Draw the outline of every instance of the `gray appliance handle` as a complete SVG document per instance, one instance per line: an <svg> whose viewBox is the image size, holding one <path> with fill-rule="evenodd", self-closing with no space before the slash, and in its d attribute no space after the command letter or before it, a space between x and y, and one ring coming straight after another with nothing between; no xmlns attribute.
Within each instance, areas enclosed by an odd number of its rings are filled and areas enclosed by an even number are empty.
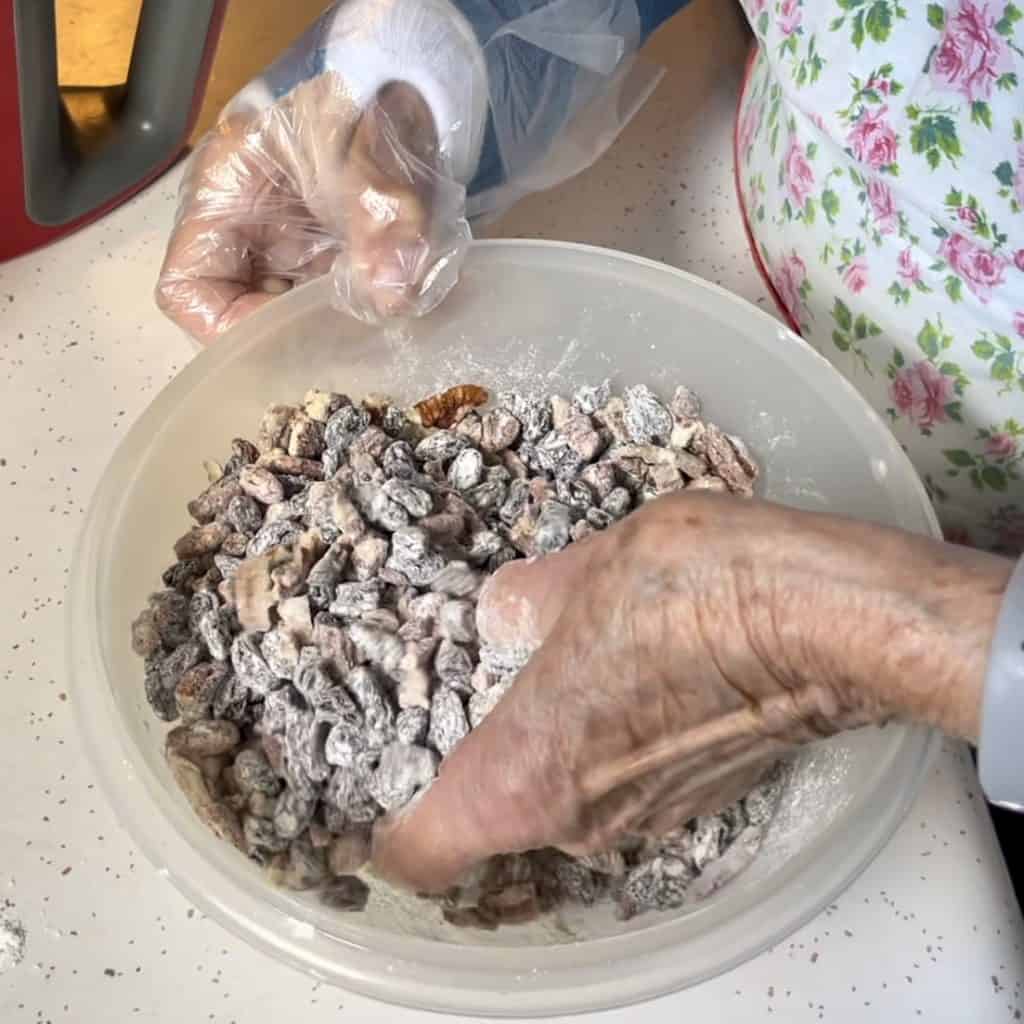
<svg viewBox="0 0 1024 1024"><path fill-rule="evenodd" d="M29 216L43 226L61 226L103 207L166 165L184 146L211 30L215 31L218 0L143 0L123 102L110 135L95 152L81 154L73 142L70 121L62 103L58 86L55 0L14 0L14 7L26 207Z"/></svg>

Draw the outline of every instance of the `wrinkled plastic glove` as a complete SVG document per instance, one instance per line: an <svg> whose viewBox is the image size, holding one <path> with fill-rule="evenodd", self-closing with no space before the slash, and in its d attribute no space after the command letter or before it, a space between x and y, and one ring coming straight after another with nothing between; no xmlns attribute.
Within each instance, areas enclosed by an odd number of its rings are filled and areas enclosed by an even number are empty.
<svg viewBox="0 0 1024 1024"><path fill-rule="evenodd" d="M201 143L183 182L178 218L157 290L159 305L201 341L210 341L281 290L330 270L336 308L367 321L421 315L436 306L454 285L471 236L468 222L493 217L530 192L554 186L589 166L604 151L659 81L659 71L633 58L644 36L682 4L677 0L608 0L337 0L296 43L231 101L216 130Z"/></svg>
<svg viewBox="0 0 1024 1024"><path fill-rule="evenodd" d="M465 189L445 175L431 111L415 88L397 83L385 85L366 109L357 106L342 75L327 71L296 86L289 94L266 109L228 115L197 148L182 184L180 208L157 286L159 307L198 340L207 344L284 289L332 271L335 306L366 321L428 312L455 283L470 231L464 217Z"/></svg>
<svg viewBox="0 0 1024 1024"><path fill-rule="evenodd" d="M378 825L373 861L379 874L422 891L442 891L490 855L553 846L575 855L610 850L623 836L664 834L695 815L719 810L747 792L777 758L803 743L898 714L934 724L954 735L975 737L988 645L1009 570L1002 560L882 527L718 496L679 495L653 502L612 528L549 558L508 564L488 583L477 610L482 640L499 647L534 646L536 651L498 706L444 761L436 783L399 815Z"/></svg>

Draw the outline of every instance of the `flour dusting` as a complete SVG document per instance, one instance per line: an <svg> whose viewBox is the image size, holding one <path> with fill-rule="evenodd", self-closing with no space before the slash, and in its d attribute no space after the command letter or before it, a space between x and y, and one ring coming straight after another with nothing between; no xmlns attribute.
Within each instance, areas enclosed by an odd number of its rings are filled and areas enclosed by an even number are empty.
<svg viewBox="0 0 1024 1024"><path fill-rule="evenodd" d="M15 912L14 904L6 899L0 906L0 975L20 964L24 958L27 939L27 932Z"/></svg>
<svg viewBox="0 0 1024 1024"><path fill-rule="evenodd" d="M556 336L554 340L559 354L553 363L550 358L550 348L518 338L504 339L498 346L481 346L479 337L462 335L439 351L429 352L424 362L424 347L416 342L408 329L394 325L381 333L387 352L391 385L396 395L418 396L431 391L441 391L454 384L470 381L483 383L495 393L506 390L520 391L528 395L550 394L561 390L570 391L580 383L574 371L583 353L583 346L579 337Z"/></svg>

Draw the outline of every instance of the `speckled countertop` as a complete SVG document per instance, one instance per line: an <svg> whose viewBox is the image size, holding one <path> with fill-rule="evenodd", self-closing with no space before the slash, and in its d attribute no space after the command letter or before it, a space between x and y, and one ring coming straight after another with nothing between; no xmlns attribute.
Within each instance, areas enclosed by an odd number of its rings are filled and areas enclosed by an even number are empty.
<svg viewBox="0 0 1024 1024"><path fill-rule="evenodd" d="M0 934L0 1020L7 1024L96 1020L270 1024L283 1021L423 1022L428 1016L385 1006L324 986L246 947L196 911L146 863L120 829L96 784L75 732L63 665L63 596L73 545L84 509L106 463L128 426L193 352L188 342L158 314L149 298L173 208L178 175L174 172L128 206L57 246L0 267L0 602L0 779L0 924L19 920L26 933L23 959L16 965ZM979 1022L1019 1020L1024 1009L1024 929L968 758L959 746L948 745L905 824L876 861L834 905L781 945L727 975L646 1007L600 1015L601 1023L701 1021L762 1022L772 1014L788 1022L932 1021ZM716 19L705 2L659 43L677 67L608 157L571 186L525 203L502 227L504 233L564 238L614 246L682 265L768 308L771 304L749 259L732 191L729 132L744 43L736 24Z"/></svg>

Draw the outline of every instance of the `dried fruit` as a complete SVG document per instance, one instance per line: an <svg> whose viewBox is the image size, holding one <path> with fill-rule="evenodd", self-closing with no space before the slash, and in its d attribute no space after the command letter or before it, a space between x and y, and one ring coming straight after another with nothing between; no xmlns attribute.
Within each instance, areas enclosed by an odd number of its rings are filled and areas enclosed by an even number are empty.
<svg viewBox="0 0 1024 1024"><path fill-rule="evenodd" d="M205 525L196 526L191 529L174 544L174 552L180 561L198 558L204 555L213 554L219 549L223 541L231 532L230 527L224 523L213 522Z"/></svg>
<svg viewBox="0 0 1024 1024"><path fill-rule="evenodd" d="M624 395L626 427L632 440L637 443L664 442L670 437L674 423L672 415L647 385L638 385L625 389Z"/></svg>
<svg viewBox="0 0 1024 1024"><path fill-rule="evenodd" d="M239 475L239 483L244 493L267 506L275 504L284 499L284 487L280 480L268 469L251 465L243 468Z"/></svg>
<svg viewBox="0 0 1024 1024"><path fill-rule="evenodd" d="M348 405L341 407L328 418L325 428L325 444L329 450L345 452L351 445L370 425L370 414L365 410Z"/></svg>
<svg viewBox="0 0 1024 1024"><path fill-rule="evenodd" d="M275 797L280 792L281 782L274 773L265 755L258 748L246 748L239 752L234 761L233 765L235 782L241 792L247 794L256 792Z"/></svg>
<svg viewBox="0 0 1024 1024"><path fill-rule="evenodd" d="M531 652L481 647L475 621L477 596L487 575L511 559L554 552L612 524L646 500L683 487L751 494L759 469L743 442L701 419L697 396L679 387L667 406L646 386L628 387L620 398L606 383L577 389L572 398L501 394L494 409L475 411L489 398L483 388L456 388L421 403L411 417L384 396L369 396L357 407L344 395L311 390L300 406L272 405L261 420L257 446L238 438L188 511L197 523L174 545L178 558L131 627L132 648L145 659L144 692L158 719L183 722L167 734L166 757L174 777L203 822L260 864L274 881L297 890L316 889L327 907L360 911L368 899L367 885L354 875L368 861L372 823L404 806L433 781L442 761L502 701ZM737 843L754 849L773 814L785 779L777 772L722 814L685 823L668 836L577 859L548 849L491 860L472 887L450 893L442 904L445 919L462 927L488 928L530 920L559 904L615 900L620 916L680 906L720 883L710 867Z"/></svg>
<svg viewBox="0 0 1024 1024"><path fill-rule="evenodd" d="M246 847L244 833L236 812L226 802L213 797L200 767L181 754L168 749L166 756L168 766L179 788L189 802L197 816L218 837L230 842L244 852Z"/></svg>
<svg viewBox="0 0 1024 1024"><path fill-rule="evenodd" d="M440 609L438 617L438 628L442 636L459 643L474 643L477 637L475 617L475 606L471 601L462 599L458 600L453 599L445 602ZM472 671L472 660L470 660L470 674Z"/></svg>
<svg viewBox="0 0 1024 1024"><path fill-rule="evenodd" d="M430 708L430 725L428 733L428 740L431 745L443 757L447 756L469 731L469 727L461 699L456 691L448 686L440 686L432 696Z"/></svg>
<svg viewBox="0 0 1024 1024"><path fill-rule="evenodd" d="M416 707L411 707L400 711L396 718L395 725L396 736L401 743L412 745L421 745L426 739L429 722L429 714L426 708Z"/></svg>
<svg viewBox="0 0 1024 1024"><path fill-rule="evenodd" d="M452 486L461 491L467 491L480 483L483 476L484 468L483 456L477 448L465 448L452 462L448 471L448 481Z"/></svg>
<svg viewBox="0 0 1024 1024"><path fill-rule="evenodd" d="M586 415L592 415L608 403L611 393L610 381L606 380L598 385L585 385L578 388L574 395L574 405L578 410Z"/></svg>
<svg viewBox="0 0 1024 1024"><path fill-rule="evenodd" d="M220 662L203 662L186 671L180 678L174 690L174 697L178 713L185 723L210 718L214 701L230 673L228 667Z"/></svg>
<svg viewBox="0 0 1024 1024"><path fill-rule="evenodd" d="M480 446L485 453L493 454L500 452L513 446L519 436L521 429L521 423L512 413L505 409L499 408L486 413L482 420L482 430Z"/></svg>
<svg viewBox="0 0 1024 1024"><path fill-rule="evenodd" d="M131 643L134 653L141 657L146 658L160 650L162 645L161 637L152 610L148 608L143 610L132 624L131 631Z"/></svg>
<svg viewBox="0 0 1024 1024"><path fill-rule="evenodd" d="M436 775L438 758L434 752L421 746L393 742L382 750L378 766L370 778L368 788L370 793L379 805L387 812L399 810L421 789L429 785Z"/></svg>
<svg viewBox="0 0 1024 1024"><path fill-rule="evenodd" d="M347 876L334 880L318 894L320 899L330 909L341 912L358 912L365 909L369 895L369 889L365 882L355 876Z"/></svg>

